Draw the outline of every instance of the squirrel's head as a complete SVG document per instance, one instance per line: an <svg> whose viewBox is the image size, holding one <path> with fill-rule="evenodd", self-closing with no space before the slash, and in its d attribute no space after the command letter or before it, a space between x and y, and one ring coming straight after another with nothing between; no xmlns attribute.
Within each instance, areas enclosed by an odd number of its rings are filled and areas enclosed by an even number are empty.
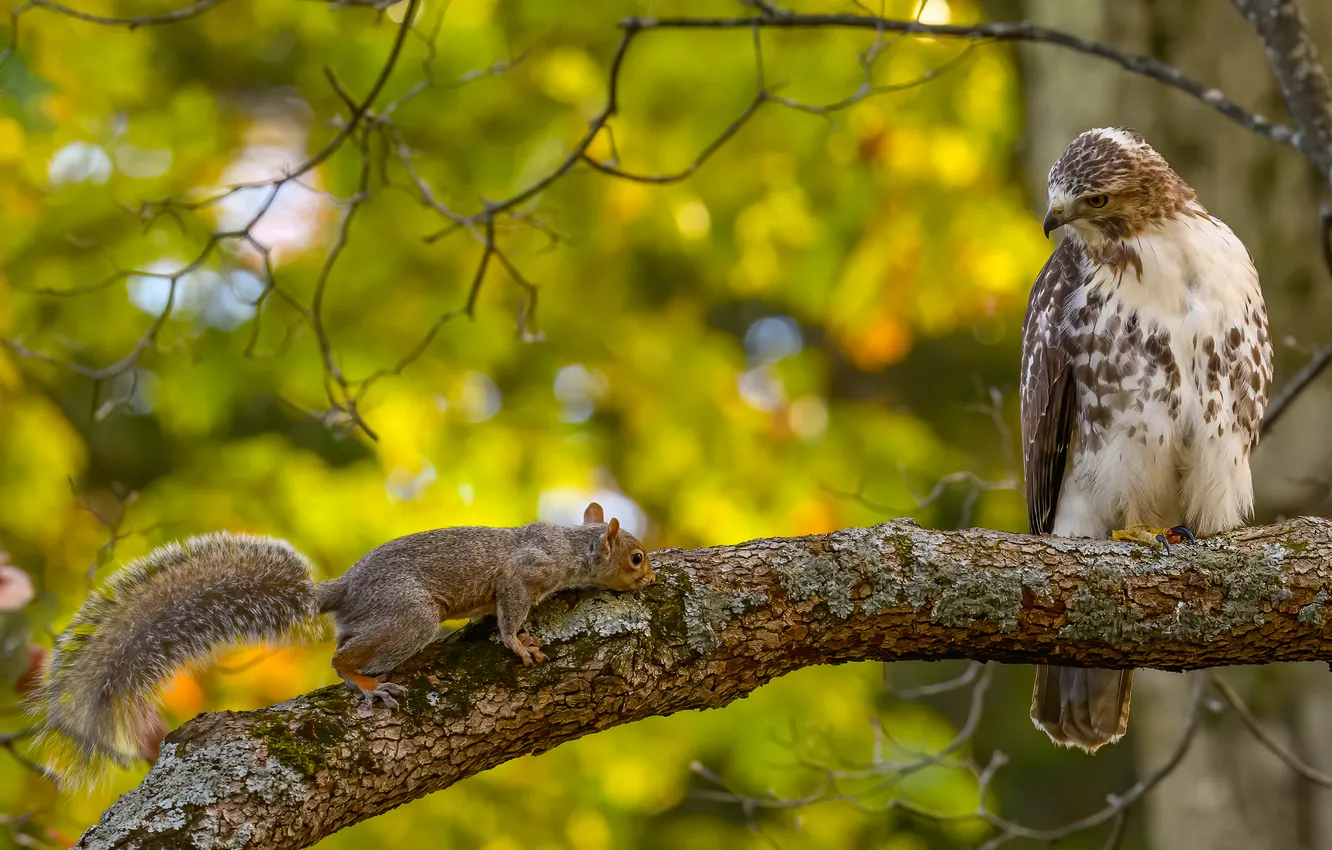
<svg viewBox="0 0 1332 850"><path fill-rule="evenodd" d="M604 524L605 528L598 547L593 556L595 583L614 590L634 590L653 583L657 579L644 547L634 536L621 528L617 518L613 518L606 524L602 507L593 501L585 511L583 525Z"/></svg>

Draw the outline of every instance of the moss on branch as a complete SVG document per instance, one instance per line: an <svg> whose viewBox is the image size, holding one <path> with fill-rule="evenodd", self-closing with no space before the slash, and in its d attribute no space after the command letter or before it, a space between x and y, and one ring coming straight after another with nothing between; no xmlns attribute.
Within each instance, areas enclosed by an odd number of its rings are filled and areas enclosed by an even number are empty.
<svg viewBox="0 0 1332 850"><path fill-rule="evenodd" d="M139 787L120 798L79 841L83 848L296 848L523 754L541 752L586 734L653 715L724 705L784 673L810 665L846 661L968 658L992 661L1176 669L1332 657L1323 611L1332 579L1332 522L1309 518L1237 532L1166 552L1126 543L1034 537L981 530L937 533L906 520L805 538L757 540L734 546L654 553L661 581L642 592L618 595L597 591L560 594L535 612L527 628L546 643L547 665L519 666L486 624L469 626L418 655L393 677L410 689L398 711L360 709L360 699L341 686L326 688L266 709L201 715L168 736L157 764Z"/></svg>

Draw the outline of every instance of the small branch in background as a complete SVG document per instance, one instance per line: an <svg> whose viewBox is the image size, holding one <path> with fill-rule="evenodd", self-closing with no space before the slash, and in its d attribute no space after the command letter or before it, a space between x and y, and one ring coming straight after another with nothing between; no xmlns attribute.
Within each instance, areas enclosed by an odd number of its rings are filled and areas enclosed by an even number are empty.
<svg viewBox="0 0 1332 850"><path fill-rule="evenodd" d="M1264 437L1291 405L1307 388L1315 379L1319 377L1332 361L1332 343L1327 343L1320 347L1299 371L1287 381L1269 406L1262 425L1261 433Z"/></svg>
<svg viewBox="0 0 1332 850"><path fill-rule="evenodd" d="M983 770L975 771L981 791L977 811L969 815L943 815L912 807L894 806L918 817L935 821L958 820L982 820L996 830L996 834L981 846L980 850L994 850L1014 840L1024 839L1050 845L1082 832L1110 823L1111 829L1108 839L1115 842L1122 830L1122 823L1131 808L1177 768L1191 747L1199 727L1203 711L1206 679L1201 675L1196 679L1189 720L1166 763L1141 779L1121 794L1109 797L1107 806L1097 812L1051 829L1032 829L1003 818L988 810L985 804L986 794L995 774L1008 760L1002 753L996 752Z"/></svg>
<svg viewBox="0 0 1332 850"><path fill-rule="evenodd" d="M758 815L764 811L800 809L829 802L841 802L866 811L894 810L933 823L983 821L994 833L980 846L982 850L993 850L1019 839L1050 845L1109 824L1106 847L1114 848L1121 839L1130 810L1179 766L1195 739L1203 711L1206 676L1197 677L1189 722L1165 763L1118 795L1111 795L1103 809L1052 828L1032 828L1004 818L988 808L986 801L998 772L1008 763L1008 756L996 750L982 767L972 754L951 758L971 742L984 710L984 697L994 668L975 664L962 678L945 684L948 690L956 689L958 682L973 683L968 713L952 741L932 753L917 753L905 761L886 759L884 742L910 754L876 719L873 725L875 743L870 761L862 767L843 769L805 766L822 775L811 792L795 797L782 797L771 792L758 797L735 790L721 776L702 765L694 765L694 772L722 790L695 792L699 797L738 805L752 830L764 830ZM971 812L943 813L918 805L904 795L876 804L872 798L890 792L913 773L936 767L965 770L977 780L977 805ZM917 689L912 697L942 692ZM864 782L868 780L879 780L866 788Z"/></svg>
<svg viewBox="0 0 1332 850"><path fill-rule="evenodd" d="M1296 145L1295 131L1244 109L1231 101L1219 90L1193 80L1176 67L1151 58L1026 21L997 22L971 25L932 25L913 20L890 19L872 15L783 13L749 18L627 18L620 25L627 31L662 29L681 30L717 30L759 27L765 29L864 29L879 32L898 32L906 35L994 42L1012 41L1050 44L1112 62L1133 73L1148 77L1190 95L1249 130L1281 144Z"/></svg>
<svg viewBox="0 0 1332 850"><path fill-rule="evenodd" d="M870 481L863 477L855 491L846 491L820 483L821 490L832 496L853 501L870 510L894 518L916 515L934 505L959 485L966 485L969 489L961 504L957 521L953 527L957 529L969 527L975 506L982 494L997 491L1016 491L1019 485L1016 455L1013 449L1013 436L1003 412L1003 397L998 388L990 387L987 392L989 403L969 405L968 411L982 414L991 420L999 440L1000 452L1007 475L1001 479L986 479L969 470L956 471L938 478L928 492L922 495L913 488L905 466L899 469L904 487L911 495L915 503L914 507L894 507L877 502L864 495Z"/></svg>
<svg viewBox="0 0 1332 850"><path fill-rule="evenodd" d="M211 669L226 675L233 675L241 673L253 668L273 657L278 650L267 649L257 652L254 656L232 664L227 664L219 662L213 664Z"/></svg>
<svg viewBox="0 0 1332 850"><path fill-rule="evenodd" d="M1266 410L1260 433L1264 437L1291 405L1332 363L1332 341L1316 349L1302 368L1282 386L1281 390L1272 400ZM1332 276L1332 202L1324 202L1319 209L1319 229L1323 255L1328 273Z"/></svg>
<svg viewBox="0 0 1332 850"><path fill-rule="evenodd" d="M154 14L124 17L113 17L90 14L51 0L27 0L24 6L52 11L86 22L104 26L123 27L132 30L146 26L168 25L198 16L222 4L226 0L200 0L188 6L176 10Z"/></svg>
<svg viewBox="0 0 1332 850"><path fill-rule="evenodd" d="M331 342L323 320L323 301L330 276L347 243L353 218L369 196L369 183L372 163L369 154L369 138L363 135L360 141L361 167L357 194L348 199L334 240L318 273L307 320L315 332L322 358L326 381L326 388L331 410L342 410L373 440L377 435L361 417L355 402L350 396L348 381L335 359ZM339 392L334 392L333 383L339 388Z"/></svg>
<svg viewBox="0 0 1332 850"><path fill-rule="evenodd" d="M3 829L15 846L25 848L41 848L67 846L68 842L57 840L56 836L48 834L45 839L32 834L32 826L34 822L34 816L30 814L16 815L11 815L0 813L0 829Z"/></svg>
<svg viewBox="0 0 1332 850"><path fill-rule="evenodd" d="M83 12L53 0L27 0L12 9L10 13L10 43L0 50L0 69L4 66L16 51L18 45L20 18L31 10L40 9L60 14L92 24L111 27L124 27L132 31L141 27L172 24L198 16L222 4L226 0L199 0L191 5L167 12L139 16L121 17L104 16Z"/></svg>
<svg viewBox="0 0 1332 850"><path fill-rule="evenodd" d="M902 701L912 701L924 697L935 696L957 690L971 684L986 666L978 662L973 661L968 663L965 671L958 676L946 681L904 689L894 689L885 684L885 691L890 695ZM885 666L885 673L889 669Z"/></svg>
<svg viewBox="0 0 1332 850"><path fill-rule="evenodd" d="M792 811L822 803L839 802L870 813L909 804L899 799L892 799L886 806L876 806L865 798L892 792L906 778L929 768L970 769L970 759L950 759L972 741L984 712L985 698L993 677L994 666L979 665L984 672L970 680L971 687L968 714L951 741L933 752L919 752L897 740L877 718L870 721L873 735L872 757L865 765L852 768L829 767L806 759L799 759L803 768L819 776L810 792L794 797L782 797L771 791L761 796L748 795L736 789L716 772L697 762L691 766L694 773L719 789L695 791L693 797L738 805L752 830L764 833L764 825L758 816L766 811ZM889 747L905 755L905 759L889 760L884 754ZM843 790L849 783L856 786L856 792ZM866 790L864 783L872 780L876 782Z"/></svg>
<svg viewBox="0 0 1332 850"><path fill-rule="evenodd" d="M34 728L28 727L14 732L0 733L0 746L19 764L26 769L44 778L54 780L54 775L48 770L34 762L18 750L18 743L32 736L35 732Z"/></svg>
<svg viewBox="0 0 1332 850"><path fill-rule="evenodd" d="M1301 777L1319 786L1332 788L1332 777L1308 765L1277 739L1261 724L1248 708L1236 690L1220 676L1211 676L1210 684L1218 691L1257 740Z"/></svg>
<svg viewBox="0 0 1332 850"><path fill-rule="evenodd" d="M987 492L1017 490L1017 481L1011 478L995 480L985 479L966 469L945 475L936 480L930 491L922 495L914 491L910 483L906 469L902 467L901 472L904 487L911 493L916 505L910 508L885 505L868 498L863 494L869 482L863 479L856 491L843 491L824 484L820 485L823 491L835 497L852 500L872 511L891 517L913 516L936 504L943 496L957 486L965 484L969 489L960 506L958 520L954 528L964 528L970 525L972 513L980 495Z"/></svg>
<svg viewBox="0 0 1332 850"><path fill-rule="evenodd" d="M89 565L84 576L90 587L97 571L115 559L116 546L122 541L169 527L175 523L159 522L131 530L122 530L132 505L137 500L138 492L124 489L119 483L112 483L110 490L116 501L116 511L114 515L109 515L95 504L84 494L79 491L73 479L68 479L69 486L81 508L92 516L108 533L108 540L99 548L93 561Z"/></svg>

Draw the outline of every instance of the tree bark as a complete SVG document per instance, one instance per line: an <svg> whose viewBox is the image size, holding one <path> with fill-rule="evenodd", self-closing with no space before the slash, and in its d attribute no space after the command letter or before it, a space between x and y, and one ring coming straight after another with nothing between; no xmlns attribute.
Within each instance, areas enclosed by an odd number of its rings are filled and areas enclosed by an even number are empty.
<svg viewBox="0 0 1332 850"><path fill-rule="evenodd" d="M906 520L805 538L757 540L734 546L655 553L659 582L646 590L618 595L592 591L559 595L536 612L527 629L546 643L550 662L526 669L481 626L472 626L421 653L393 677L409 689L398 711L359 709L360 699L339 685L270 708L200 715L168 736L155 766L139 787L122 796L80 840L79 848L241 847L297 848L513 758L644 717L726 705L775 677L809 665L862 660L953 659L1186 669L1235 664L1332 658L1325 608L1332 576L1332 520L1299 519L1273 526L1245 529L1167 552L1133 544L1024 536L984 530L936 533Z"/></svg>

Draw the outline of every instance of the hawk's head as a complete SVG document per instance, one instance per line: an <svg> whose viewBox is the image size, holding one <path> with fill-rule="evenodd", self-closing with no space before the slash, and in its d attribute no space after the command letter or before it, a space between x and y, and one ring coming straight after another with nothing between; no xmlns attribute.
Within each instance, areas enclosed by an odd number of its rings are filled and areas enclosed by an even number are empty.
<svg viewBox="0 0 1332 850"><path fill-rule="evenodd" d="M1188 209L1196 194L1170 167L1166 161L1135 131L1122 128L1099 128L1084 132L1068 145L1052 167L1048 179L1049 208L1044 220L1045 234L1067 223L1086 242L1103 240L1121 242Z"/></svg>

